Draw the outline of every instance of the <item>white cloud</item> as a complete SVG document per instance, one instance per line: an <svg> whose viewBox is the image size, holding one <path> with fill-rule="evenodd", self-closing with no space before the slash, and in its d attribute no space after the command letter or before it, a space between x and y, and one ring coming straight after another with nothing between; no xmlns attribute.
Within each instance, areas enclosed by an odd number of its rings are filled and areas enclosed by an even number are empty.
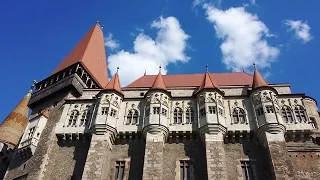
<svg viewBox="0 0 320 180"><path fill-rule="evenodd" d="M185 33L181 27L179 21L174 17L169 17L165 18L161 17L157 21L153 21L150 28L154 28L158 30L156 38L154 39L147 35L142 32L138 34L134 42L133 52L129 52L123 50L109 56L108 61L108 66L112 74L114 74L118 65L120 66L119 73L121 84L124 86L132 82L138 78L143 75L145 70L147 71L147 74L157 74L159 71L159 65L163 66L162 70L162 74L166 74L168 64L178 62L186 62L190 59L185 53L185 49L187 45L187 40L190 36Z"/></svg>
<svg viewBox="0 0 320 180"><path fill-rule="evenodd" d="M273 36L269 31L265 24L259 20L257 16L250 13L246 11L244 7L230 8L224 11L216 8L211 5L205 4L203 7L206 12L207 20L213 24L218 38L222 39L222 43L220 47L223 55L223 59L222 62L226 65L227 69L230 69L234 71L239 71L243 68L247 69L252 66L252 64L254 61L258 67L262 68L269 67L271 62L275 61L279 53L279 49L275 47L269 45L266 39L268 37Z"/></svg>
<svg viewBox="0 0 320 180"><path fill-rule="evenodd" d="M305 43L309 42L312 38L312 36L309 31L310 31L310 27L307 23L300 20L295 20L297 21L291 20L285 20L284 23L287 26L289 26L289 30L295 32L295 37L301 40Z"/></svg>
<svg viewBox="0 0 320 180"><path fill-rule="evenodd" d="M119 44L116 40L113 39L113 34L109 33L109 34L105 39L105 46L111 49L111 50L115 50L115 49L119 48L120 45Z"/></svg>

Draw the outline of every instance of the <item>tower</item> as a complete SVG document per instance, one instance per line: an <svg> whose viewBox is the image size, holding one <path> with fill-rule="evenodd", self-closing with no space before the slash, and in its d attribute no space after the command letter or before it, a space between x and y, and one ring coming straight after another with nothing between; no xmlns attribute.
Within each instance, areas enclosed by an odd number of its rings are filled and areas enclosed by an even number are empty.
<svg viewBox="0 0 320 180"><path fill-rule="evenodd" d="M196 93L198 103L199 115L199 123L198 121L200 135L205 144L207 165L208 179L213 179L218 176L222 178L227 179L225 156L225 152L223 144L223 140L225 135L227 131L226 125L224 117L224 113L223 98L224 94L219 88L212 76L208 71L208 65L207 67L207 71L204 75L201 85L199 89ZM218 154L218 158L216 157Z"/></svg>
<svg viewBox="0 0 320 180"><path fill-rule="evenodd" d="M22 135L27 124L28 119L29 109L27 105L30 99L31 95L31 89L27 94L18 104L1 124L0 127L0 179L4 178L5 173L10 162L14 151L19 142Z"/></svg>
<svg viewBox="0 0 320 180"><path fill-rule="evenodd" d="M285 135L286 129L283 122L282 118L280 115L280 110L277 99L278 93L274 88L269 86L268 84L263 78L255 66L254 69L254 73L253 77L252 90L250 93L250 98L252 99L253 109L255 113L256 120L258 128L256 132L258 138L263 147L265 147L270 155L270 160L272 168L274 173L275 179L293 179L294 177L293 165L289 158L286 144L285 139Z"/></svg>

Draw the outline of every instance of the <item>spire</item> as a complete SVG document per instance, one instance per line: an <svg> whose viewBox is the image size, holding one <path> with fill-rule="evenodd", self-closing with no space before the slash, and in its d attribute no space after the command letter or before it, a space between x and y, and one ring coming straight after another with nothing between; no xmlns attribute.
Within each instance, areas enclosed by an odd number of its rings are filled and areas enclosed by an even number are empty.
<svg viewBox="0 0 320 180"><path fill-rule="evenodd" d="M23 134L28 121L28 116L29 110L28 106L27 106L31 96L31 89L27 94L19 103L0 125L0 142L6 143L8 145L15 146L19 143L20 139Z"/></svg>
<svg viewBox="0 0 320 180"><path fill-rule="evenodd" d="M253 78L252 89L255 89L259 87L268 86L268 84L261 75L255 66L255 63L253 63L254 67L254 73Z"/></svg>
<svg viewBox="0 0 320 180"><path fill-rule="evenodd" d="M104 38L102 28L99 23L99 19L97 22L81 40L68 55L59 65L53 72L52 75L74 64L79 62L96 82L97 82L100 87L106 87L108 78L107 68L106 51L105 53Z"/></svg>
<svg viewBox="0 0 320 180"><path fill-rule="evenodd" d="M105 88L105 89L110 90L114 90L123 95L123 93L121 89L120 81L118 73L119 67L117 67L117 71L110 81L109 82Z"/></svg>
<svg viewBox="0 0 320 180"><path fill-rule="evenodd" d="M152 89L159 89L166 90L166 86L164 82L163 77L161 73L161 66L159 66L159 72L152 86Z"/></svg>
<svg viewBox="0 0 320 180"><path fill-rule="evenodd" d="M145 68L144 76L146 76L147 73L146 70Z"/></svg>

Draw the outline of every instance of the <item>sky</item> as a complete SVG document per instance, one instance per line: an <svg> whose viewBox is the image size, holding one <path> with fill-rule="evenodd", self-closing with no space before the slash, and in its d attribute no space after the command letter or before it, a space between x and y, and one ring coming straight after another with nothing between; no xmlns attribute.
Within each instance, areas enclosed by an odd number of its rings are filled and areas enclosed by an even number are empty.
<svg viewBox="0 0 320 180"><path fill-rule="evenodd" d="M138 0L101 0L89 1L85 0L27 1L12 0L0 2L0 74L1 80L0 97L2 101L0 111L0 123L7 116L20 100L29 90L33 80L39 81L49 76L58 65L96 22L98 17L103 28L108 59L108 71L110 78L116 71L116 67L120 66L119 75L123 87L144 74L156 74L159 70L159 64L163 73L167 74L190 73L204 73L208 64L210 72L222 72L245 71L252 74L253 70L253 62L269 83L291 83L292 93L303 93L314 98L320 102L319 68L320 26L320 12L318 8L320 4L319 0L270 0L266 1L258 0Z"/></svg>

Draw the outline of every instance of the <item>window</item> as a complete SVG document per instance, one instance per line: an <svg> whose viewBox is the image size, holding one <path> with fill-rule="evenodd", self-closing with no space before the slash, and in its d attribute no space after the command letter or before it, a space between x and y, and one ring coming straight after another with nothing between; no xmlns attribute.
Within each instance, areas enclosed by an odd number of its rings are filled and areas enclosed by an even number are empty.
<svg viewBox="0 0 320 180"><path fill-rule="evenodd" d="M273 106L269 105L265 106L266 108L266 112L269 113L274 113L274 109Z"/></svg>
<svg viewBox="0 0 320 180"><path fill-rule="evenodd" d="M233 123L236 124L244 124L246 123L245 112L243 109L239 108L235 108L233 111L232 115L233 119Z"/></svg>
<svg viewBox="0 0 320 180"><path fill-rule="evenodd" d="M208 106L209 114L216 114L216 107L214 106Z"/></svg>
<svg viewBox="0 0 320 180"><path fill-rule="evenodd" d="M223 116L223 109L222 108L218 108L218 111L219 115Z"/></svg>
<svg viewBox="0 0 320 180"><path fill-rule="evenodd" d="M194 122L194 113L192 109L190 108L189 107L186 111L186 123L189 123L187 124L192 123Z"/></svg>
<svg viewBox="0 0 320 180"><path fill-rule="evenodd" d="M253 176L252 171L250 164L250 162L248 161L241 161L241 165L243 180L253 180Z"/></svg>
<svg viewBox="0 0 320 180"><path fill-rule="evenodd" d="M263 109L261 108L257 108L259 109L256 109L257 116L259 116L263 115Z"/></svg>
<svg viewBox="0 0 320 180"><path fill-rule="evenodd" d="M130 110L127 116L127 124L137 124L138 122L138 117L139 115L137 110L133 109L131 110Z"/></svg>
<svg viewBox="0 0 320 180"><path fill-rule="evenodd" d="M167 110L164 108L162 108L162 114L163 116L167 116Z"/></svg>
<svg viewBox="0 0 320 180"><path fill-rule="evenodd" d="M182 160L181 162L180 160L180 180L190 180L190 162L186 160Z"/></svg>
<svg viewBox="0 0 320 180"><path fill-rule="evenodd" d="M71 112L69 119L68 126L76 126L76 124L79 113L79 112L75 110Z"/></svg>
<svg viewBox="0 0 320 180"><path fill-rule="evenodd" d="M101 114L102 115L107 115L109 110L109 107L102 107Z"/></svg>
<svg viewBox="0 0 320 180"><path fill-rule="evenodd" d="M124 176L125 161L116 161L115 170L115 178L113 179L118 180L123 180Z"/></svg>
<svg viewBox="0 0 320 180"><path fill-rule="evenodd" d="M317 129L316 120L314 117L310 117L310 123L314 129Z"/></svg>
<svg viewBox="0 0 320 180"><path fill-rule="evenodd" d="M29 129L28 135L28 139L32 138L36 129L36 127L33 127Z"/></svg>
<svg viewBox="0 0 320 180"><path fill-rule="evenodd" d="M80 122L80 126L84 126L88 125L88 122L90 114L88 111L89 110L85 110L82 115L81 118Z"/></svg>
<svg viewBox="0 0 320 180"><path fill-rule="evenodd" d="M115 117L116 117L117 111L117 110L111 108L110 116Z"/></svg>
<svg viewBox="0 0 320 180"><path fill-rule="evenodd" d="M203 109L200 109L200 115L201 117L205 116L206 113L205 108L201 108Z"/></svg>
<svg viewBox="0 0 320 180"><path fill-rule="evenodd" d="M292 114L291 108L287 106L283 106L281 110L283 121L284 119L285 123L294 123L294 120Z"/></svg>
<svg viewBox="0 0 320 180"><path fill-rule="evenodd" d="M160 114L160 107L153 107L153 114Z"/></svg>
<svg viewBox="0 0 320 180"><path fill-rule="evenodd" d="M182 122L182 109L178 107L179 108L175 108L174 113L174 124L181 124Z"/></svg>
<svg viewBox="0 0 320 180"><path fill-rule="evenodd" d="M306 113L303 107L301 106L296 106L295 109L295 114L298 122L300 123L304 122L305 123L307 122Z"/></svg>

